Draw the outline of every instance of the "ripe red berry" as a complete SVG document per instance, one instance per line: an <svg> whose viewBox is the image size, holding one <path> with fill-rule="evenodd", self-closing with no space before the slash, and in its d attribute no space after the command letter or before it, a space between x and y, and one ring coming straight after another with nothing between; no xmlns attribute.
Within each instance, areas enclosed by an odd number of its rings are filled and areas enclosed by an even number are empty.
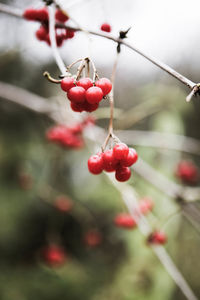
<svg viewBox="0 0 200 300"><path fill-rule="evenodd" d="M77 83L77 86L81 86L82 87L86 90L90 88L91 87L93 87L93 84L91 79L89 78L84 78L80 79Z"/></svg>
<svg viewBox="0 0 200 300"><path fill-rule="evenodd" d="M154 203L152 199L148 197L144 197L144 198L140 200L139 205L140 212L145 215L146 214L153 209L154 205Z"/></svg>
<svg viewBox="0 0 200 300"><path fill-rule="evenodd" d="M161 245L165 244L167 241L167 237L165 233L161 231L156 231L149 235L147 242L148 241L150 243L154 244Z"/></svg>
<svg viewBox="0 0 200 300"><path fill-rule="evenodd" d="M99 103L89 104L91 103L85 102L84 105L84 110L88 112L92 112L96 110L99 106Z"/></svg>
<svg viewBox="0 0 200 300"><path fill-rule="evenodd" d="M48 15L48 11L44 6L43 8L37 9L36 12L36 17L37 21L42 21L40 22L47 21L49 17Z"/></svg>
<svg viewBox="0 0 200 300"><path fill-rule="evenodd" d="M135 227L136 226L136 222L135 221L132 217L132 216L126 213L121 213L119 214L115 217L114 222L116 226L128 229L131 229Z"/></svg>
<svg viewBox="0 0 200 300"><path fill-rule="evenodd" d="M129 179L131 176L131 170L127 167L118 167L116 170L115 177L118 181L123 182L129 180Z"/></svg>
<svg viewBox="0 0 200 300"><path fill-rule="evenodd" d="M120 163L122 166L129 167L133 165L135 162L136 164L137 158L138 160L138 155L135 149L131 148L129 148L129 152L126 158L120 161Z"/></svg>
<svg viewBox="0 0 200 300"><path fill-rule="evenodd" d="M59 246L55 245L51 245L43 249L42 254L43 258L47 264L54 267L62 265L66 260L66 254L64 250Z"/></svg>
<svg viewBox="0 0 200 300"><path fill-rule="evenodd" d="M79 103L71 102L70 105L72 110L76 112L83 112L85 110L85 106L83 105L86 103Z"/></svg>
<svg viewBox="0 0 200 300"><path fill-rule="evenodd" d="M101 244L102 240L102 236L99 231L93 230L91 230L87 232L84 237L84 241L87 246L91 247L95 247Z"/></svg>
<svg viewBox="0 0 200 300"><path fill-rule="evenodd" d="M70 77L66 77L62 79L61 83L61 87L63 91L67 92L73 87L75 87L74 80L74 78Z"/></svg>
<svg viewBox="0 0 200 300"><path fill-rule="evenodd" d="M36 20L37 11L33 8L28 8L23 12L23 16L26 20L30 20L32 21Z"/></svg>
<svg viewBox="0 0 200 300"><path fill-rule="evenodd" d="M60 10L58 10L60 9L56 10L55 17L58 22L65 23L67 20L68 22L69 17Z"/></svg>
<svg viewBox="0 0 200 300"><path fill-rule="evenodd" d="M120 160L125 160L127 157L129 153L129 149L127 145L123 143L118 143L118 145L117 143L113 149L113 155L115 159Z"/></svg>
<svg viewBox="0 0 200 300"><path fill-rule="evenodd" d="M103 170L103 162L102 155L100 154L96 154L98 155L94 155L89 158L88 163L88 168L91 173L96 175L101 173Z"/></svg>
<svg viewBox="0 0 200 300"><path fill-rule="evenodd" d="M107 32L111 32L111 28L110 24L106 23L103 23L100 28L102 29L100 30Z"/></svg>
<svg viewBox="0 0 200 300"><path fill-rule="evenodd" d="M48 33L48 28L44 26L41 26L36 32L36 36L38 40L45 41L47 39Z"/></svg>
<svg viewBox="0 0 200 300"><path fill-rule="evenodd" d="M75 33L74 31L70 29L66 29L66 38L70 39L74 37Z"/></svg>
<svg viewBox="0 0 200 300"><path fill-rule="evenodd" d="M178 165L176 171L176 176L180 178L184 183L193 184L197 183L199 178L199 171L197 167L190 161L181 161Z"/></svg>
<svg viewBox="0 0 200 300"><path fill-rule="evenodd" d="M108 172L112 172L116 170L116 168L118 161L114 158L113 154L113 150L108 150L104 152L102 156L103 156L103 169Z"/></svg>
<svg viewBox="0 0 200 300"><path fill-rule="evenodd" d="M93 104L98 103L102 100L103 96L103 94L102 90L98 87L90 87L86 92L86 99L88 103Z"/></svg>
<svg viewBox="0 0 200 300"><path fill-rule="evenodd" d="M67 95L68 99L72 101L73 102L77 103L81 103L85 102L85 89L81 87L77 86L76 87L72 87L68 92Z"/></svg>
<svg viewBox="0 0 200 300"><path fill-rule="evenodd" d="M95 85L100 88L101 88L102 91L104 96L108 94L112 89L112 85L109 79L105 78L103 78L99 79L99 80L95 82Z"/></svg>

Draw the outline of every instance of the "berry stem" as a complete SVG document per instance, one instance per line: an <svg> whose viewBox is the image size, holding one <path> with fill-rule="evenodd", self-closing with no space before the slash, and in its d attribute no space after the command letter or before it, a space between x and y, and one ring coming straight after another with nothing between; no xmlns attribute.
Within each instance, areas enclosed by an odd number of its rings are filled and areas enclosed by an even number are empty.
<svg viewBox="0 0 200 300"><path fill-rule="evenodd" d="M82 72L86 65L86 59L82 59L82 60L77 70L76 79L78 81L80 79Z"/></svg>
<svg viewBox="0 0 200 300"><path fill-rule="evenodd" d="M58 84L60 84L61 80L54 79L50 74L49 72L45 71L43 74L43 76L47 78L50 82Z"/></svg>

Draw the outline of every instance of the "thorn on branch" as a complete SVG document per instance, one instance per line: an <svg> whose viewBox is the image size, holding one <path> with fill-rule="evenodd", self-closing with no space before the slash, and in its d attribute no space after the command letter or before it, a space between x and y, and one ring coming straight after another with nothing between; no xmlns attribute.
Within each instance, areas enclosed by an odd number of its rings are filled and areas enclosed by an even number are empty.
<svg viewBox="0 0 200 300"><path fill-rule="evenodd" d="M189 95L186 97L186 101L189 102L190 102L193 96L200 95L200 83L199 83L195 85Z"/></svg>

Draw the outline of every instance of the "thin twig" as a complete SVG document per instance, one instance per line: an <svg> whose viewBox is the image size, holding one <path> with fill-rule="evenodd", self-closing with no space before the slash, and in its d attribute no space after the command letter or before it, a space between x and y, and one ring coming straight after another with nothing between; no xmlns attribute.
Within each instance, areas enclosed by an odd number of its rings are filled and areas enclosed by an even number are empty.
<svg viewBox="0 0 200 300"><path fill-rule="evenodd" d="M149 55L148 55L141 50L127 42L124 41L109 34L106 34L94 31L86 31L86 32L99 37L106 38L120 44L125 46L132 50L151 62L152 63L172 76L187 86L192 90L197 86L198 86L198 92L199 90L199 84L195 83L189 79L173 69L166 64ZM0 12L2 12L14 16L22 18L22 12L17 11L13 8L7 5L4 5L0 4ZM77 27L77 28L70 26L65 25L60 23L56 23L56 27L65 28L70 29L74 31L83 31L81 28ZM192 94L197 94L196 90L195 93Z"/></svg>

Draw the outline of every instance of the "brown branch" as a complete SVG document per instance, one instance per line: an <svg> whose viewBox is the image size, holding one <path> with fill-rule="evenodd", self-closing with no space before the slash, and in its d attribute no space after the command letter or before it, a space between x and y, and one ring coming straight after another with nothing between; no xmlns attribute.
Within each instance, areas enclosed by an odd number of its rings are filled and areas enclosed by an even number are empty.
<svg viewBox="0 0 200 300"><path fill-rule="evenodd" d="M137 53L155 65L187 86L193 91L192 94L188 94L187 101L189 101L190 100L192 96L198 94L200 87L198 83L195 83L172 68L166 64L149 55L148 55L136 47L125 41L121 39L115 37L109 34L102 33L94 31L90 31L84 30L85 33L86 32L96 36L109 39L117 43L125 46ZM12 15L13 16L22 18L22 12L19 10L4 4L0 4L0 12L1 12ZM74 31L83 31L81 28L76 28L59 23L56 23L56 26L60 28L65 28L70 29Z"/></svg>

